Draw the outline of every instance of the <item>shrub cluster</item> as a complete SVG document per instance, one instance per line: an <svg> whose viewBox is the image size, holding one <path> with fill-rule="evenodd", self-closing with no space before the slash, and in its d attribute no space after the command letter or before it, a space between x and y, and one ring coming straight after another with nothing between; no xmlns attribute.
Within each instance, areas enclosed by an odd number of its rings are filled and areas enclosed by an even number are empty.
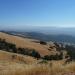
<svg viewBox="0 0 75 75"><path fill-rule="evenodd" d="M42 41L40 41L40 44L44 45L48 44L46 42Z"/></svg>
<svg viewBox="0 0 75 75"><path fill-rule="evenodd" d="M67 52L67 54L70 58L70 60L75 60L75 46L71 45L66 45L62 44L61 42L61 44L55 42L54 44L55 44L57 51L66 50ZM62 45L60 46L58 45ZM63 46L64 45L64 48Z"/></svg>
<svg viewBox="0 0 75 75"><path fill-rule="evenodd" d="M63 46L59 47L58 43L54 43L58 51L59 49L60 53L58 56L58 54L54 55L47 55L43 57L41 57L41 56L35 49L21 48L17 48L16 45L8 42L4 39L0 39L0 50L2 50L6 51L20 54L27 55L37 58L40 58L46 60L59 60L63 59L63 54L61 50L65 50L69 53L68 54L72 60L75 60L75 47L70 45L71 46L67 45L66 45L64 49ZM40 40L40 44L46 45L48 43L41 41Z"/></svg>
<svg viewBox="0 0 75 75"><path fill-rule="evenodd" d="M33 49L21 48L17 48L15 44L9 43L5 41L7 40L3 39L0 39L0 50L2 50L10 52L17 53L25 55L28 55L36 58L40 58L41 57L39 53L35 50Z"/></svg>
<svg viewBox="0 0 75 75"><path fill-rule="evenodd" d="M68 54L72 60L75 60L75 47L73 46L66 45L65 48L67 50Z"/></svg>
<svg viewBox="0 0 75 75"><path fill-rule="evenodd" d="M59 60L63 59L63 53L62 52L58 55L59 54L53 55L48 55L44 56L44 58L42 59L49 60Z"/></svg>

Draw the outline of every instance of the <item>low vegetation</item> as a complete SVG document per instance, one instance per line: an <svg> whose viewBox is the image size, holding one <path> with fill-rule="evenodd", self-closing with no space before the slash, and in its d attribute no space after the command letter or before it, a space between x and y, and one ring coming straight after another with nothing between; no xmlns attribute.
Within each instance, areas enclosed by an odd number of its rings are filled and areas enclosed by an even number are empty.
<svg viewBox="0 0 75 75"><path fill-rule="evenodd" d="M65 45L61 43L60 44L58 43L54 43L56 47L57 51L67 51L66 59L67 58L68 58L69 56L70 60L75 60L75 46L73 45Z"/></svg>
<svg viewBox="0 0 75 75"><path fill-rule="evenodd" d="M69 64L65 65L60 64L62 63L57 62L45 64L28 64L30 65L26 64L22 64L10 62L0 62L0 75L75 75L75 63L73 62Z"/></svg>
<svg viewBox="0 0 75 75"><path fill-rule="evenodd" d="M0 50L11 52L20 54L25 55L31 56L36 58L40 58L41 57L39 53L35 50L33 49L21 48L17 48L15 44L9 43L5 41L7 40L4 39L0 39Z"/></svg>
<svg viewBox="0 0 75 75"><path fill-rule="evenodd" d="M62 60L63 58L63 52L64 50L67 51L66 59L67 58L70 57L70 60L75 60L75 47L70 45L69 47L69 45L65 45L65 47L63 47L63 45L57 43L53 43L56 45L53 47L56 47L56 50L60 52L60 54L55 53L57 54L54 55L46 55L43 57L41 57L40 53L38 53L35 49L21 48L17 48L16 45L8 42L4 39L0 39L0 50L11 52L20 54L25 55L31 56L37 58L37 59L41 58L39 59L50 60L48 61L53 60ZM42 45L43 43L45 46L46 42L40 41ZM67 56L68 56L69 57L67 57Z"/></svg>
<svg viewBox="0 0 75 75"><path fill-rule="evenodd" d="M49 60L62 60L63 59L63 55L62 52L58 55L59 54L53 55L48 55L44 56L44 58L42 59Z"/></svg>
<svg viewBox="0 0 75 75"><path fill-rule="evenodd" d="M47 43L43 41L40 41L40 44L45 45L47 45Z"/></svg>
<svg viewBox="0 0 75 75"><path fill-rule="evenodd" d="M53 55L49 54L42 57L39 52L34 49L25 48L21 47L17 47L16 44L15 44L8 42L4 39L0 39L0 51L1 49L3 53L0 54L0 75L75 75L75 64L74 59L75 61L75 47L71 45L65 45L61 43L54 42L54 45L52 46L49 45L48 48L54 50L55 47L55 50L59 53L57 53ZM44 46L46 48L47 43L43 41L41 41L38 43L42 45L40 46ZM66 51L67 53L64 60L64 57L63 59L64 54L63 52ZM9 54L6 54L6 50L7 52ZM35 61L34 63L31 61ZM4 56L1 56L2 55Z"/></svg>

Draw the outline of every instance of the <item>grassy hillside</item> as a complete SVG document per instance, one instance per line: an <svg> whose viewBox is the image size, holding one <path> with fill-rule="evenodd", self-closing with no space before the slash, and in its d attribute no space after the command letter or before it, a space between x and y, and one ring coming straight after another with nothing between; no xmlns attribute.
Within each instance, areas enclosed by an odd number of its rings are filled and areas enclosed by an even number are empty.
<svg viewBox="0 0 75 75"><path fill-rule="evenodd" d="M25 38L25 39L21 37L10 35L0 32L0 38L5 39L7 40L5 41L16 44L17 47L27 48L32 49L34 49L40 53L40 54L44 56L44 55L48 55L50 52L48 50L48 45L42 45L38 43L33 42L37 40L31 39Z"/></svg>
<svg viewBox="0 0 75 75"><path fill-rule="evenodd" d="M22 48L34 49L36 51L42 56L53 54L54 56L57 52L58 53L58 51L56 51L56 48L52 46L54 46L55 45L51 42L52 43L48 43L45 45L43 45L37 42L40 40L28 39L30 38L24 38L17 36L10 35L2 32L0 32L0 37L1 39L5 39L6 41L7 42L15 44L18 49L19 47ZM50 49L50 46L54 48Z"/></svg>
<svg viewBox="0 0 75 75"><path fill-rule="evenodd" d="M36 63L38 61L32 57L24 55L24 56L19 54L13 53L2 51L0 51L0 61L6 61L10 62L23 63L29 64L30 63Z"/></svg>
<svg viewBox="0 0 75 75"><path fill-rule="evenodd" d="M52 61L45 64L45 63L40 64L39 62L39 64L35 63L39 61L40 60L36 61L34 58L30 57L24 56L25 62L23 62L21 57L24 57L20 55L18 55L16 56L18 57L13 60L12 57L12 55L16 55L16 54L11 53L2 51L0 51L0 75L75 75L75 62L72 62L68 64L64 65L63 62L65 60L59 61ZM19 57L20 59L21 60L18 59ZM36 62L32 62L33 61L34 61Z"/></svg>
<svg viewBox="0 0 75 75"><path fill-rule="evenodd" d="M26 38L24 37L31 38L45 41L50 41L63 42L71 43L75 43L75 38L74 33L72 36L71 34L73 33L69 34L62 33L58 32L61 34L51 34L53 33L49 34L51 33L47 34L48 33L44 34L46 33L33 32L26 32L12 31L3 31L1 32L7 33L13 35L15 35L20 36ZM59 37L60 37L60 38L59 39Z"/></svg>
<svg viewBox="0 0 75 75"><path fill-rule="evenodd" d="M0 70L0 75L75 75L75 62L73 61L69 61L69 59L66 63L65 55L67 55L67 51L69 50L69 55L70 53L71 57L74 57L75 51L73 51L75 48L71 46L66 46L65 48L63 47L64 45L58 43L54 43L52 42L48 43L45 45L38 43L38 40L31 39L19 37L17 36L10 35L0 32L0 47L1 45L0 49L2 48L2 50L0 50ZM18 47L16 49L20 47L20 48L28 48L27 50L35 49L37 51L42 55L40 56L44 56L44 58L36 59L34 57L26 55L20 54L16 52L12 52L15 50L13 50L14 48L12 46L13 46L13 44L17 45L14 47ZM60 60L58 59L61 57L62 53L63 51L63 58L65 59ZM7 41L3 41L4 38ZM41 43L42 43L46 44L45 43L41 41ZM63 49L67 49L68 50L63 50ZM34 55L35 55L34 51L33 54ZM8 50L5 49L10 49ZM10 47L11 47L12 47L11 49ZM26 49L22 49L24 50ZM7 51L9 52L6 52Z"/></svg>

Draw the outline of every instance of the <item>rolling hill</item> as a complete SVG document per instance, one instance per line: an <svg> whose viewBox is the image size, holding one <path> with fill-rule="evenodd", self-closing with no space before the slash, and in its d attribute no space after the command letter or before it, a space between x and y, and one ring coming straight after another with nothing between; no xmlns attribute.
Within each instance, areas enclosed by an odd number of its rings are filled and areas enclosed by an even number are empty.
<svg viewBox="0 0 75 75"><path fill-rule="evenodd" d="M7 33L12 35L19 36L24 38L28 38L40 40L47 41L47 42L51 41L56 42L54 41L58 42L62 42L71 43L75 43L75 36L70 34L64 34L66 33L61 34L63 33L59 34L50 34L37 32L24 32L20 31L22 32L16 31L3 31L1 32Z"/></svg>
<svg viewBox="0 0 75 75"><path fill-rule="evenodd" d="M33 58L28 56L24 56L17 54L7 52L3 51L0 51L0 75L66 75L64 74L69 75L75 75L75 62L72 62L68 64L64 65L63 64L62 65L63 61L52 61L48 63L39 63L37 64L38 61L37 60ZM17 57L14 59L12 59L13 54L14 55Z"/></svg>
<svg viewBox="0 0 75 75"><path fill-rule="evenodd" d="M74 75L75 73L75 63L74 61L70 62L69 62L65 64L66 59L61 60L49 60L39 59L35 59L34 57L26 55L16 53L8 52L1 50L0 51L0 75L66 75L64 74L69 75ZM30 38L31 39L24 37L26 38L19 36L11 35L6 33L0 32L0 44L2 44L1 42L1 39L5 39L6 40L6 44L8 43L15 44L17 48L21 47L22 48L34 49L39 52L41 56L49 55L52 54L50 55L55 55L55 57L52 56L52 58L56 58L58 59L57 56L59 57L58 54L60 54L61 50L61 49L60 48L64 49L63 48L65 47L62 48L62 44L58 43L50 42L46 42L48 43L44 45L39 43L39 40L32 39ZM70 52L75 49L75 48L71 46L67 46L67 48L66 49L70 50L71 48L71 51ZM63 50L61 51L64 51L64 57L66 54L66 50ZM74 52L71 53L75 54ZM5 44L3 42L3 44L3 45ZM2 46L4 47L6 46L4 46ZM50 58L49 56L48 58ZM59 50L56 50L57 49Z"/></svg>
<svg viewBox="0 0 75 75"><path fill-rule="evenodd" d="M25 48L34 49L39 52L42 56L47 55L50 53L48 49L48 45L42 45L38 43L34 42L37 41L37 40L25 38L20 37L11 35L4 33L0 32L0 38L5 39L7 40L5 41L16 44L17 47Z"/></svg>

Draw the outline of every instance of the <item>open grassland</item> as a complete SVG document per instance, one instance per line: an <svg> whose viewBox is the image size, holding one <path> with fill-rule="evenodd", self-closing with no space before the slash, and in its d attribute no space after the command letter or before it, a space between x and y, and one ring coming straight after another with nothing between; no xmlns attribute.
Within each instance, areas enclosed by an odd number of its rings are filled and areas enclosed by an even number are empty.
<svg viewBox="0 0 75 75"><path fill-rule="evenodd" d="M75 62L72 62L68 64L63 64L64 60L60 61L53 61L46 63L37 63L40 61L28 56L24 56L17 54L7 52L1 51L0 52L0 75L75 75ZM12 55L17 55L17 57L13 59L12 60Z"/></svg>
<svg viewBox="0 0 75 75"><path fill-rule="evenodd" d="M17 54L15 53L7 52L0 50L0 75L75 75L75 62L73 61L69 63L65 64L65 59L57 61L47 61L42 59L38 59L38 60L32 57L24 55ZM37 50L42 56L47 55L51 53L52 54L57 50L53 48L51 49L52 51L52 52L48 50L49 46L48 44L46 45L42 45L38 43L33 42L37 40L31 39L24 38L26 39L16 36L10 35L3 33L0 32L0 38L5 39L7 40L5 41L16 44L17 47L19 47L33 49Z"/></svg>
<svg viewBox="0 0 75 75"><path fill-rule="evenodd" d="M24 38L16 36L11 35L4 33L0 32L0 38L4 39L8 42L15 44L16 44L17 47L27 48L32 49L34 49L39 52L42 56L47 55L50 53L48 49L48 45L42 45L38 43L33 42L37 40L32 39Z"/></svg>
<svg viewBox="0 0 75 75"><path fill-rule="evenodd" d="M47 64L23 64L12 62L6 62L0 61L0 75L75 75L75 63L73 62L69 64L65 65L62 65L58 63L59 64L55 64L55 62L53 65Z"/></svg>
<svg viewBox="0 0 75 75"><path fill-rule="evenodd" d="M25 56L19 54L11 53L3 51L0 51L0 61L6 61L19 63L25 63L29 64L32 63L36 63L38 61L32 57L28 56L25 55Z"/></svg>

